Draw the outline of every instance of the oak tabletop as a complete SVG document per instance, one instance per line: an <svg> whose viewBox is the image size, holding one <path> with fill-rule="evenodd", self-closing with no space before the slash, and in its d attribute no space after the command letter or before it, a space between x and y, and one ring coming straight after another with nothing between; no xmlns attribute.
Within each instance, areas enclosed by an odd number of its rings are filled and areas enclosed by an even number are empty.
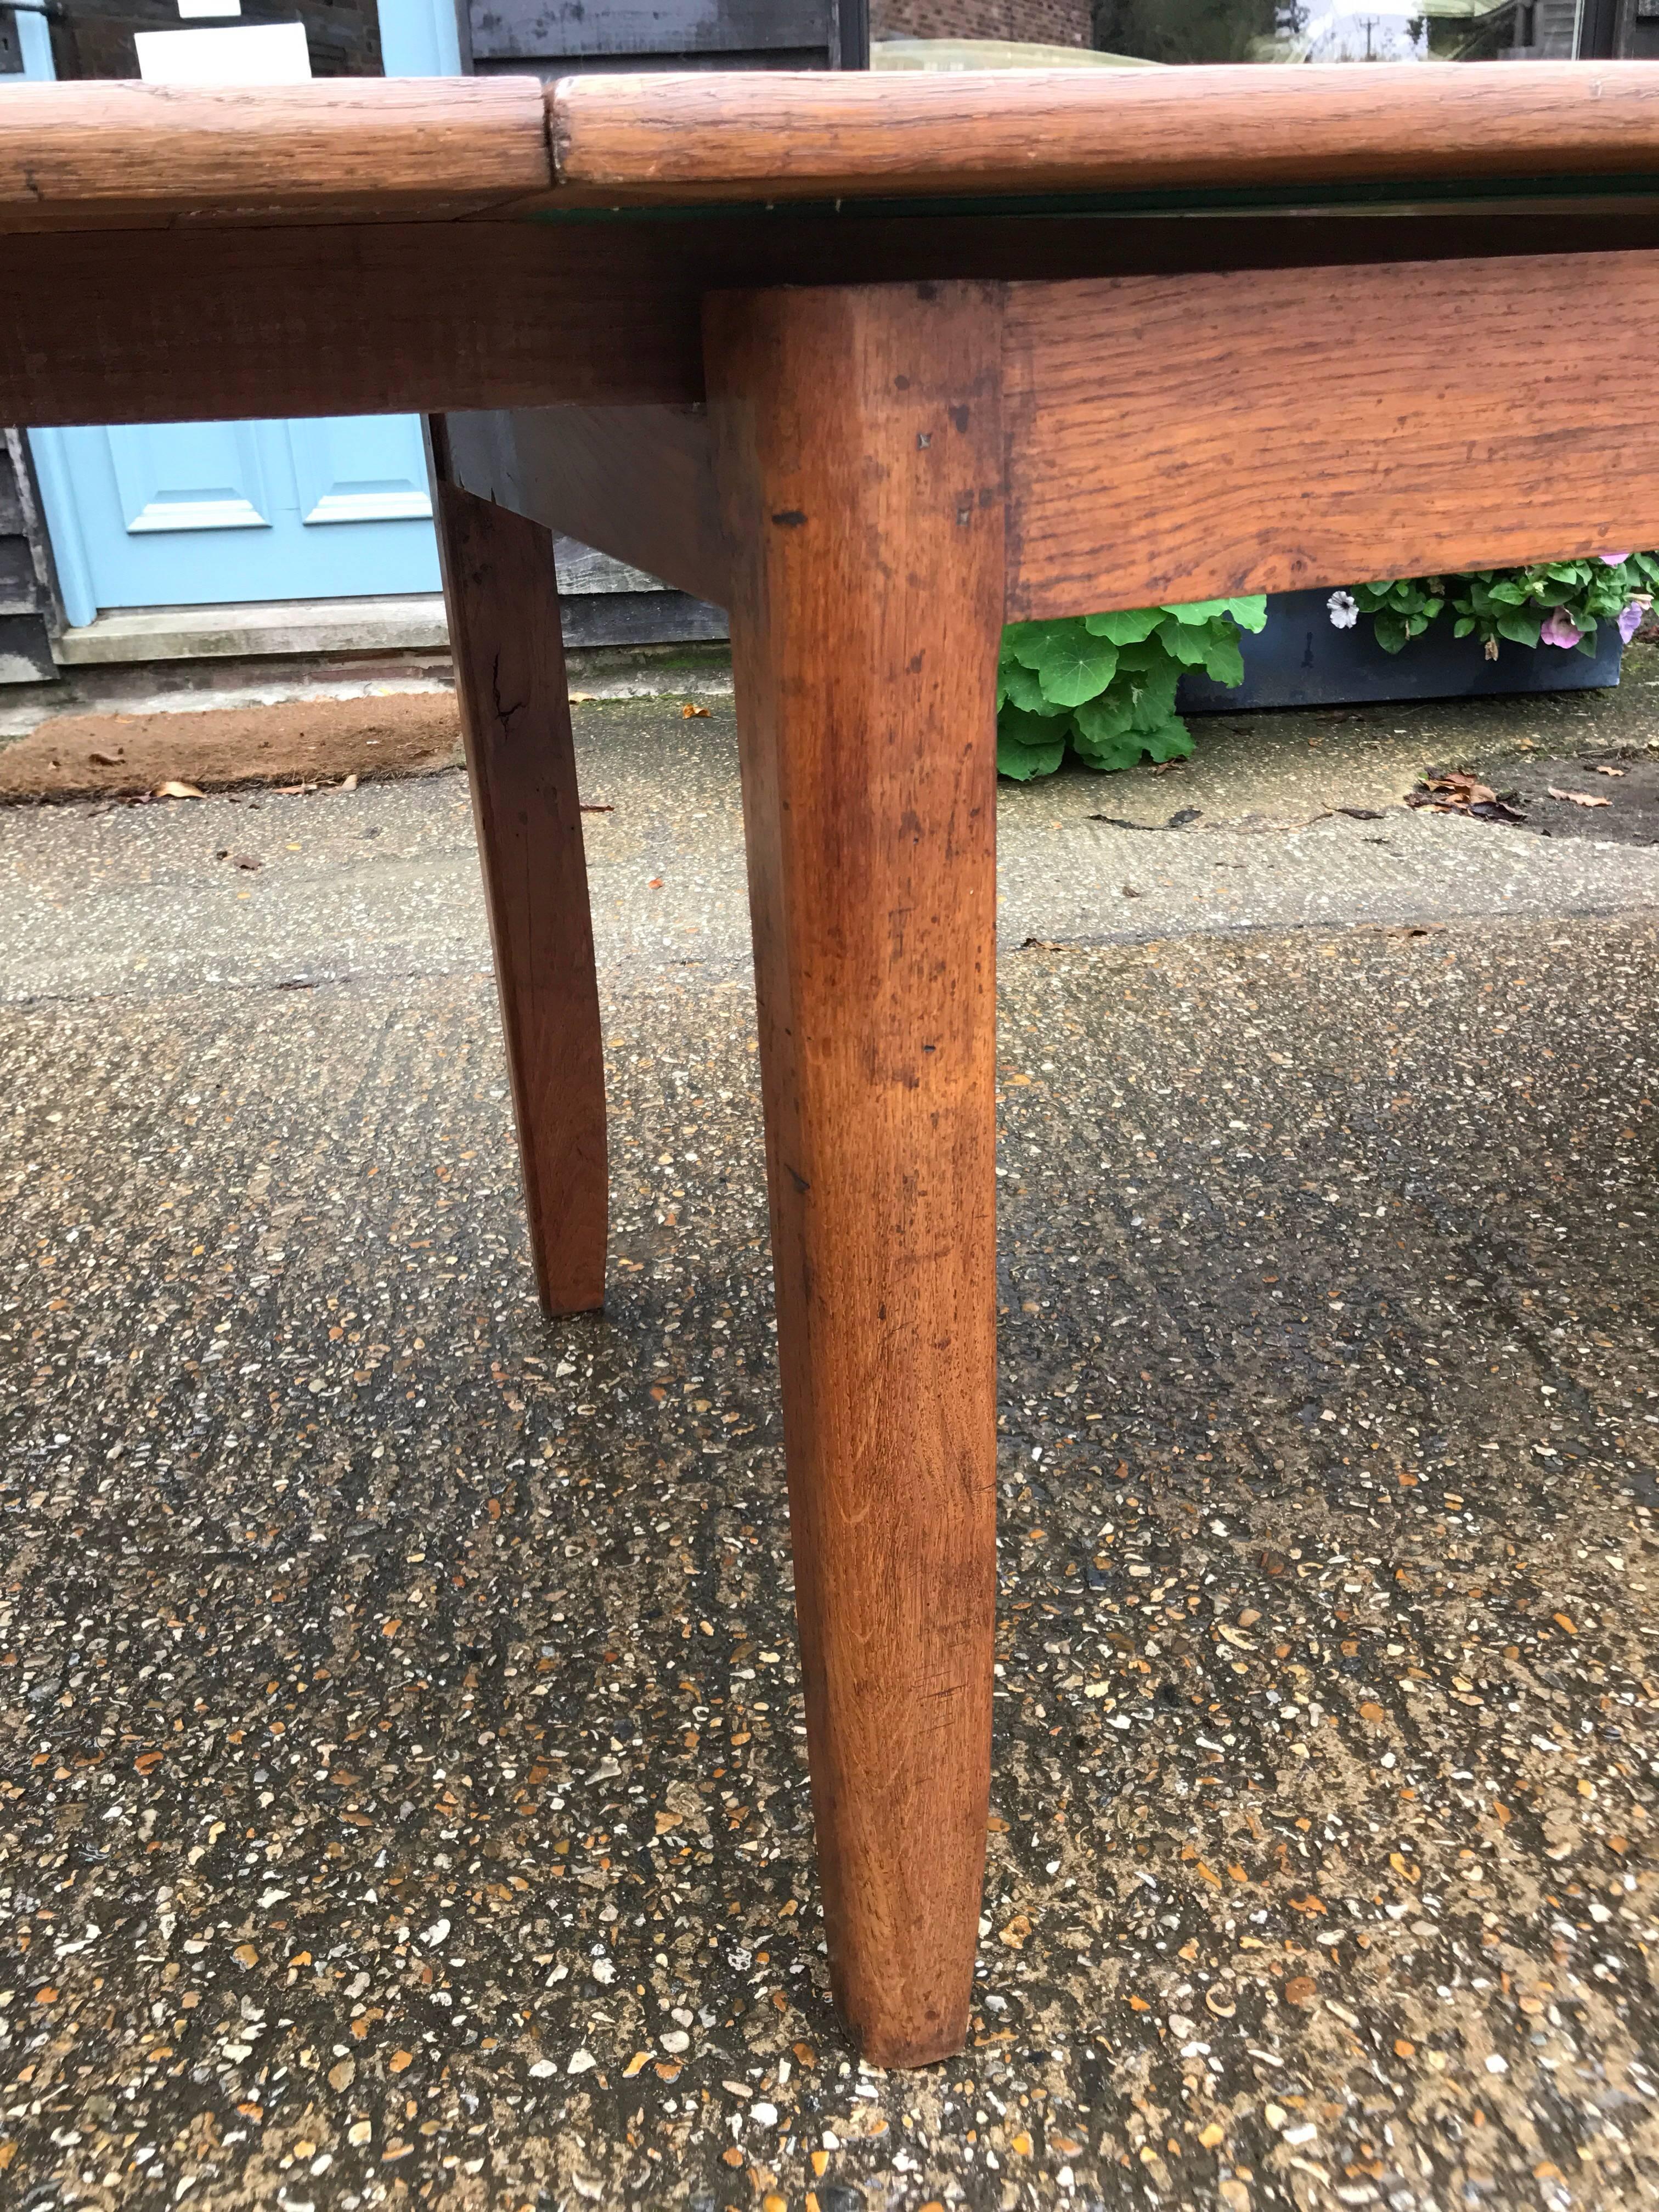
<svg viewBox="0 0 1659 2212"><path fill-rule="evenodd" d="M1480 198L1550 191L1659 196L1659 64L1630 62L960 73L705 72L451 80L325 80L299 86L214 89L117 82L15 85L0 91L0 231L459 220L776 207L1109 204L1113 196L1184 195L1201 204L1449 193Z"/></svg>

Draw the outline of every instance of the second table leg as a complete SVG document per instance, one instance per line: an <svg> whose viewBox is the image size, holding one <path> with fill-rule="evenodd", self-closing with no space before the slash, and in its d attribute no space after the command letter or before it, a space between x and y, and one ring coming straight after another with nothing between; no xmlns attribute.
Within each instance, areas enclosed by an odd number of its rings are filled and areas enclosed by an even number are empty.
<svg viewBox="0 0 1659 2212"><path fill-rule="evenodd" d="M604 1305L608 1204L605 1071L587 884L551 536L543 526L441 480L435 484L439 539L466 755L489 919L537 1280L543 1306L552 1316L594 1310Z"/></svg>
<svg viewBox="0 0 1659 2212"><path fill-rule="evenodd" d="M712 301L706 329L711 423L736 571L732 607L792 1528L814 1808L836 2001L869 2059L884 2065L919 2065L958 2050L967 2033L988 1820L995 1561L994 678L1004 588L998 335L994 300L978 287L941 286L735 295Z"/></svg>

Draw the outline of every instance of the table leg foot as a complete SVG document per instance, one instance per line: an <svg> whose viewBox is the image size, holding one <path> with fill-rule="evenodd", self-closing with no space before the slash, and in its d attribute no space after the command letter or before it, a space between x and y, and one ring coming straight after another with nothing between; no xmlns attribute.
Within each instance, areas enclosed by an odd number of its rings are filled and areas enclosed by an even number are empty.
<svg viewBox="0 0 1659 2212"><path fill-rule="evenodd" d="M550 1316L597 1310L604 1304L608 1199L605 1079L590 912L551 536L540 526L440 480L435 486L439 538L461 716L489 913L538 1291Z"/></svg>
<svg viewBox="0 0 1659 2212"><path fill-rule="evenodd" d="M832 1980L838 2007L867 2058L884 2066L918 2066L959 2050L967 2033L987 1833L995 1565L994 684L1004 586L999 340L994 296L982 287L948 285L718 296L704 330L716 465L736 570L732 606L792 1528L816 1826Z"/></svg>

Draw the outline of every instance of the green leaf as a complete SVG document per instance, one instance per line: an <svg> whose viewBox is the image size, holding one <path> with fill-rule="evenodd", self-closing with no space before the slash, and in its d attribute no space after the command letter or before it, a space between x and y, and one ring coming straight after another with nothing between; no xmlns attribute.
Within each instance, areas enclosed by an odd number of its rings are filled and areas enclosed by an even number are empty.
<svg viewBox="0 0 1659 2212"><path fill-rule="evenodd" d="M1162 611L1173 616L1182 623L1188 626L1203 624L1230 611L1235 603L1228 599L1216 599L1195 603L1164 603Z"/></svg>
<svg viewBox="0 0 1659 2212"><path fill-rule="evenodd" d="M1185 666L1200 666L1206 663L1209 642L1208 625L1186 625L1177 617L1165 619L1157 633L1158 641L1174 659Z"/></svg>
<svg viewBox="0 0 1659 2212"><path fill-rule="evenodd" d="M1226 603L1227 610L1240 628L1253 634L1260 633L1264 628L1267 619L1267 601L1265 594L1254 594L1233 599Z"/></svg>
<svg viewBox="0 0 1659 2212"><path fill-rule="evenodd" d="M1016 707L1004 707L998 719L998 772L1021 781L1054 772L1063 759L1069 727L1069 718L1030 713Z"/></svg>
<svg viewBox="0 0 1659 2212"><path fill-rule="evenodd" d="M1047 744L1027 744L1006 738L999 732L997 751L997 768L999 775L1018 781L1027 781L1054 773L1061 764L1066 746L1064 737Z"/></svg>
<svg viewBox="0 0 1659 2212"><path fill-rule="evenodd" d="M1134 644L1149 636L1158 627L1164 610L1153 608L1121 611L1091 615L1084 618L1085 626L1091 635L1106 639L1118 646Z"/></svg>
<svg viewBox="0 0 1659 2212"><path fill-rule="evenodd" d="M1150 732L1171 718L1179 673L1178 665L1166 658L1160 667L1146 671L1133 686L1133 727L1143 733Z"/></svg>
<svg viewBox="0 0 1659 2212"><path fill-rule="evenodd" d="M1133 728L1133 696L1127 685L1116 687L1109 693L1084 704L1074 712L1072 720L1079 751L1086 745L1098 749L1114 746L1128 735Z"/></svg>
<svg viewBox="0 0 1659 2212"><path fill-rule="evenodd" d="M1462 638L1473 634L1476 628L1475 621L1470 617L1464 616L1458 618L1454 626L1454 637Z"/></svg>
<svg viewBox="0 0 1659 2212"><path fill-rule="evenodd" d="M1161 762L1189 757L1194 750L1193 740L1185 723L1180 717L1173 715L1158 729L1147 734L1144 740L1146 750L1154 761Z"/></svg>
<svg viewBox="0 0 1659 2212"><path fill-rule="evenodd" d="M1001 656L1012 658L1025 663L1026 647L1038 647L1052 625L1045 622L1029 621L1007 624L1003 630L1000 648Z"/></svg>
<svg viewBox="0 0 1659 2212"><path fill-rule="evenodd" d="M1244 680L1244 664L1236 635L1224 626L1217 624L1216 632L1207 641L1204 664L1206 674L1216 683L1236 687Z"/></svg>
<svg viewBox="0 0 1659 2212"><path fill-rule="evenodd" d="M1396 615L1380 613L1375 617L1374 629L1377 643L1389 653L1399 653L1407 641L1409 633L1404 621Z"/></svg>
<svg viewBox="0 0 1659 2212"><path fill-rule="evenodd" d="M1016 742L1034 745L1044 744L1064 737L1070 717L1050 711L1033 712L1009 704L998 713L999 733Z"/></svg>
<svg viewBox="0 0 1659 2212"><path fill-rule="evenodd" d="M999 663L998 704L1000 708L1006 702L1023 710L1041 714L1046 704L1040 680L1036 672L1014 659L1005 657Z"/></svg>
<svg viewBox="0 0 1659 2212"><path fill-rule="evenodd" d="M1117 667L1117 649L1112 643L1089 632L1081 620L1064 620L1042 625L1044 635L1039 639L1022 640L1016 649L1019 660L1038 675L1044 700L1054 706L1072 708L1098 695L1110 683Z"/></svg>
<svg viewBox="0 0 1659 2212"><path fill-rule="evenodd" d="M1115 739L1093 741L1079 735L1073 741L1078 757L1086 767L1097 773L1120 772L1136 766L1142 757L1143 744L1139 736L1131 732Z"/></svg>
<svg viewBox="0 0 1659 2212"><path fill-rule="evenodd" d="M1496 624L1497 632L1500 636L1529 647L1538 647L1541 624L1537 618L1522 614L1504 612L1498 615Z"/></svg>

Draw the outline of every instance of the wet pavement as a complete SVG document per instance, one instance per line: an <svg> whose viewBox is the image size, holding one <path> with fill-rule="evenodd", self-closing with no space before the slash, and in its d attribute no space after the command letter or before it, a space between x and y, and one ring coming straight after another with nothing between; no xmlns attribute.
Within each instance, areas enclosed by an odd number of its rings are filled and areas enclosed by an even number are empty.
<svg viewBox="0 0 1659 2212"><path fill-rule="evenodd" d="M1635 2207L1654 2197L1656 1661L1655 857L1400 808L1446 729L1351 743L1302 717L1255 775L1218 739L1184 786L1259 862L1233 904L1199 897L1215 845L1170 836L1161 910L1083 911L1144 831L1087 823L1090 811L1153 820L1178 778L1078 779L1006 796L1000 1077L1002 1540L994 1812L971 2048L908 2076L862 2069L828 2011L811 1851L772 1345L757 1081L729 756L716 724L587 709L583 744L599 931L612 1118L612 1296L606 1316L548 1327L534 1308L491 988L458 780L251 804L13 812L0 821L0 2198L20 2205L556 2208L1200 2207ZM1380 921L1363 918L1372 823L1298 808L1384 803L1401 872Z"/></svg>

